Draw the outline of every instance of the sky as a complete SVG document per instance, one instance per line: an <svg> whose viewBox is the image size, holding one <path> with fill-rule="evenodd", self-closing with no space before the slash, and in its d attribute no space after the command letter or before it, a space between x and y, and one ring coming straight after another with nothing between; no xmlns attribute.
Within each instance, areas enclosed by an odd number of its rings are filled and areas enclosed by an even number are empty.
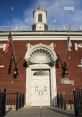
<svg viewBox="0 0 82 117"><path fill-rule="evenodd" d="M33 18L33 10L37 8L38 6L42 6L47 12L47 21L48 25L69 25L67 24L76 25L82 25L82 0L1 0L0 3L0 26L10 26L15 25L13 26L20 25L32 25L34 21Z"/></svg>

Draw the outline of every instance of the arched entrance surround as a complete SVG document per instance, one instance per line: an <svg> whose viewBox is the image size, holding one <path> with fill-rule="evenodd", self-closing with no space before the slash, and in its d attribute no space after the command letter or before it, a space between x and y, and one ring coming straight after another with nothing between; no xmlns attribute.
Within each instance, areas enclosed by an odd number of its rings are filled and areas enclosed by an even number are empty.
<svg viewBox="0 0 82 117"><path fill-rule="evenodd" d="M34 45L30 45L28 42L27 47L27 51L25 55L25 59L28 65L28 67L26 69L26 105L35 106L48 106L53 105L55 104L56 94L57 96L56 83L56 72L55 65L57 58L56 52L54 51L54 47L52 42L50 45L48 45L42 44L42 43Z"/></svg>

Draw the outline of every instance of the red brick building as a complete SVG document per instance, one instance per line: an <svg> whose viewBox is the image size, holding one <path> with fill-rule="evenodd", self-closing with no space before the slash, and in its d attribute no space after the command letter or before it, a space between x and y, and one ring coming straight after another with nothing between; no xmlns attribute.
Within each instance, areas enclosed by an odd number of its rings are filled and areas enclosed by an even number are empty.
<svg viewBox="0 0 82 117"><path fill-rule="evenodd" d="M0 31L0 89L4 89L5 88L10 92L14 92L19 91L25 93L25 105L36 106L41 106L39 105L48 106L55 104L55 99L57 95L57 93L64 92L70 92L75 88L82 88L82 32L81 30L76 28L74 30L70 25L70 33L69 31L69 27L63 27L61 30L61 26L59 29L55 29L51 30L48 25L46 20L47 14L47 13L43 8L39 7L33 13L34 20L34 24L32 26L32 30L28 31L24 30L20 30L15 27L11 29L12 31L12 35L14 48L16 57L18 70L19 72L16 78L13 77L13 71L15 66L12 62L11 74L8 74L9 62L10 64L11 57L13 53L13 49L10 45L8 52L5 54L3 50L4 45L7 41L8 39L9 31ZM68 37L69 35L72 43L71 51L68 50L68 46L67 41L68 41ZM66 70L67 73L63 73L63 70L67 69ZM64 63L66 63L66 66L64 66Z"/></svg>

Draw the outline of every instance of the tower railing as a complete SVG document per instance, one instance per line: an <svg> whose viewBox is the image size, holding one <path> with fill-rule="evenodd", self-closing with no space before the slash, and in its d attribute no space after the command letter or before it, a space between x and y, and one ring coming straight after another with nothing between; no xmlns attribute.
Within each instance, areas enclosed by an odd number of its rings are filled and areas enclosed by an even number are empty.
<svg viewBox="0 0 82 117"><path fill-rule="evenodd" d="M23 25L19 26L20 25L16 26L0 26L0 31L8 31L12 30L13 31L32 31L32 26L30 25L25 25L27 26ZM69 31L69 25L50 25L49 24L47 32L48 31ZM82 31L82 25L70 25L70 31Z"/></svg>

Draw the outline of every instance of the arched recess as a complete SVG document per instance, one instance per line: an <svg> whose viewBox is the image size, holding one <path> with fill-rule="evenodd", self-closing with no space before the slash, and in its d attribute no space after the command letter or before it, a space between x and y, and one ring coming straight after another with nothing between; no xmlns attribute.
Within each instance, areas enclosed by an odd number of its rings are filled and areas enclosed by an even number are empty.
<svg viewBox="0 0 82 117"><path fill-rule="evenodd" d="M25 60L28 61L26 62L30 64L28 65L33 64L49 64L53 62L55 66L56 59L57 61L57 56L55 51L54 50L53 44L51 42L51 45L46 45L41 43L33 46L29 44L27 44L27 51L25 56Z"/></svg>
<svg viewBox="0 0 82 117"><path fill-rule="evenodd" d="M31 85L33 81L33 77L36 77L32 75L34 74L39 73L41 73L38 75L42 75L43 74L45 77L46 75L46 74L44 75L43 73L45 72L42 71L46 71L45 73L48 72L49 70L49 84L50 90L49 88L50 92L50 103L48 103L48 107L49 105L53 105L55 104L56 94L57 96L56 85L56 72L55 65L57 58L56 52L54 51L54 47L52 42L50 45L48 45L42 44L42 43L34 45L30 45L28 42L27 47L27 51L24 58L25 58L26 63L27 61L28 67L26 69L26 105L28 105L32 106L32 101L31 97L32 93L31 95L32 90L31 89L32 85ZM47 106L46 102L44 106ZM34 72L35 69L35 73ZM34 106L36 106L35 104Z"/></svg>

